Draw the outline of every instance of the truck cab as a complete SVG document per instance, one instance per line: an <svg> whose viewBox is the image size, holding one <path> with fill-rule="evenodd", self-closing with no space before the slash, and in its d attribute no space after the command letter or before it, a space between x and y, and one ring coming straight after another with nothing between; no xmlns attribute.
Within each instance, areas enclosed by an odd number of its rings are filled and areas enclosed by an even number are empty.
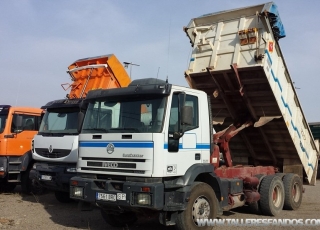
<svg viewBox="0 0 320 230"><path fill-rule="evenodd" d="M13 190L17 184L21 184L23 191L27 192L30 187L28 174L32 164L31 145L31 141L39 128L40 123L43 110L38 108L18 107L14 107L9 105L0 105L0 189L8 191Z"/></svg>
<svg viewBox="0 0 320 230"><path fill-rule="evenodd" d="M39 131L35 136L33 142L33 151L32 155L35 162L31 171L30 179L34 180L47 189L54 191L56 199L63 203L70 202L69 191L69 179L76 174L76 164L78 157L78 144L79 126L81 126L83 120L80 115L86 113L86 106L82 103L88 92L95 89L115 88L124 87L129 84L130 79L122 65L114 55L107 55L80 59L69 65L68 69L72 82L71 84L67 83L61 85L66 91L70 90L65 99L53 100L42 107L46 112L42 121Z"/></svg>
<svg viewBox="0 0 320 230"><path fill-rule="evenodd" d="M35 179L41 186L54 191L58 200L62 202L69 202L68 196L66 195L64 191L69 189L69 180L75 172L75 162L78 156L78 116L79 112L84 110L81 107L82 99L63 99L46 103L48 104L40 108L46 110L38 132L34 137L32 141L33 143L32 155L35 162L30 173L30 178Z"/></svg>
<svg viewBox="0 0 320 230"><path fill-rule="evenodd" d="M143 79L133 81L127 88L104 90L96 90L89 93L84 102L89 104L79 138L79 159L77 165L78 176L71 178L70 197L89 203L95 203L102 208L102 215L109 224L116 226L120 221L122 210L126 211L125 215L129 216L127 224L136 219L136 212L145 213L160 212L163 224L171 224L164 219L171 219L167 215L186 208L187 200L190 191L195 181L205 174L209 182L219 190L220 179L213 174L213 167L210 162L212 128L207 95L201 91L173 85L159 79ZM214 197L212 202L217 202L216 195L220 198L221 194L215 194L212 189L209 196ZM212 209L215 213L218 209Z"/></svg>

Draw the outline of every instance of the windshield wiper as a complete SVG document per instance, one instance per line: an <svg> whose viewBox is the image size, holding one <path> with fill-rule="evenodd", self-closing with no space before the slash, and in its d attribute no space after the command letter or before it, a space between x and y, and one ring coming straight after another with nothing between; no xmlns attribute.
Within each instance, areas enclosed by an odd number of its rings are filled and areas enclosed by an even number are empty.
<svg viewBox="0 0 320 230"><path fill-rule="evenodd" d="M105 133L106 133L110 132L106 129L102 128L91 128L87 129L82 129L84 130L88 131L86 130L95 131L101 131Z"/></svg>
<svg viewBox="0 0 320 230"><path fill-rule="evenodd" d="M57 133L45 132L39 132L39 135L46 136L63 136L65 135L61 133Z"/></svg>
<svg viewBox="0 0 320 230"><path fill-rule="evenodd" d="M140 132L140 130L136 128L130 127L127 127L123 128L112 128L109 130L129 130L134 131L138 133Z"/></svg>

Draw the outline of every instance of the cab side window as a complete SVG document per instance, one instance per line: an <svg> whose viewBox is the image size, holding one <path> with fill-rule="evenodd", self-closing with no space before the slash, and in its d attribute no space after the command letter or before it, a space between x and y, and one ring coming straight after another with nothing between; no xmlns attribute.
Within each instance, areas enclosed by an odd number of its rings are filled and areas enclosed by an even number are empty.
<svg viewBox="0 0 320 230"><path fill-rule="evenodd" d="M11 126L11 132L24 131L37 131L39 126L38 124L39 116L20 114L14 114ZM20 124L17 123L18 120L21 120L21 124L19 121Z"/></svg>
<svg viewBox="0 0 320 230"><path fill-rule="evenodd" d="M187 126L185 129L185 131L191 130L199 127L199 120L198 101L198 97L190 95L186 95L186 97L185 106L189 106L192 107L192 112L193 110L192 117L192 124ZM176 94L174 94L172 98L172 102L171 107L169 125L169 131L177 131L178 123L177 125L178 119L179 110L178 105L178 95Z"/></svg>
<svg viewBox="0 0 320 230"><path fill-rule="evenodd" d="M186 131L194 129L199 127L199 121L198 104L198 97L190 95L186 95L186 97L185 106L189 106L192 107L192 112L193 110L192 117L192 124L187 126L185 130Z"/></svg>

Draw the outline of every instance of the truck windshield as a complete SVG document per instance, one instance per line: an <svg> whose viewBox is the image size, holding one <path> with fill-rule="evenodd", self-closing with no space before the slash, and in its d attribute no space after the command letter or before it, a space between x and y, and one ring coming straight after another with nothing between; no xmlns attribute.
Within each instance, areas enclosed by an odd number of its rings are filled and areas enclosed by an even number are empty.
<svg viewBox="0 0 320 230"><path fill-rule="evenodd" d="M162 131L164 116L164 109L167 101L167 97L151 97L147 99L144 97L140 96L132 99L128 99L119 101L112 101L104 100L94 101L89 104L83 124L82 133L158 133Z"/></svg>
<svg viewBox="0 0 320 230"><path fill-rule="evenodd" d="M7 117L8 114L1 114L0 112L0 133L4 133L3 132L5 128Z"/></svg>
<svg viewBox="0 0 320 230"><path fill-rule="evenodd" d="M77 128L78 124L78 118L79 108L73 108L71 109L61 109L47 110L42 120L39 131L39 134L44 135L71 135L78 134Z"/></svg>

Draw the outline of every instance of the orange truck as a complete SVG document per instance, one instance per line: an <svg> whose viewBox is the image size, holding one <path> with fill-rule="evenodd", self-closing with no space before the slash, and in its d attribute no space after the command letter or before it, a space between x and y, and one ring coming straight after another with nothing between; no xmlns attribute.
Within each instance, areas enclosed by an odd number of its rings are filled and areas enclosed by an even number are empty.
<svg viewBox="0 0 320 230"><path fill-rule="evenodd" d="M20 107L15 107L8 105L0 105L0 191L10 191L14 189L17 184L21 184L23 191L27 192L30 185L29 182L28 172L32 163L32 156L30 143L32 139L37 132L41 121L42 109L38 108Z"/></svg>
<svg viewBox="0 0 320 230"><path fill-rule="evenodd" d="M88 58L77 60L69 66L67 71L70 75L72 82L71 84L67 83L61 86L66 90L70 90L65 99L57 100L49 102L41 108L46 110L45 114L42 120L39 131L34 137L32 144L32 155L35 162L30 173L30 178L49 190L53 190L58 201L62 202L66 202L70 201L69 194L69 184L70 178L76 174L76 164L78 157L78 139L80 127L83 119L83 115L86 111L86 106L82 102L89 90L100 89L120 88L128 86L131 80L123 66L115 56L114 54Z"/></svg>

